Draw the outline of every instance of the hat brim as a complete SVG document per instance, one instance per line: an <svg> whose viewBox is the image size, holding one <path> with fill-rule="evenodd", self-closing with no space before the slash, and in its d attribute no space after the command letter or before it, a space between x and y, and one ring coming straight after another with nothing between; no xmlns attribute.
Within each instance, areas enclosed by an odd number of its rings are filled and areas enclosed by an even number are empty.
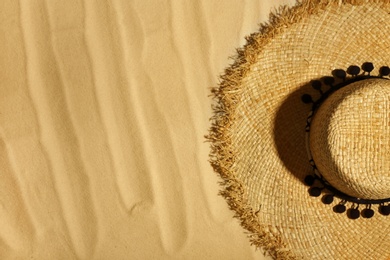
<svg viewBox="0 0 390 260"><path fill-rule="evenodd" d="M216 103L211 131L208 137L212 144L211 161L213 167L223 179L221 193L249 233L250 240L256 246L264 249L272 256L278 259L367 259L385 259L390 257L390 238L387 234L390 228L390 218L377 213L372 219L361 218L353 220L331 211L336 202L330 205L323 205L318 198L310 197L302 179L311 171L305 148L305 123L310 107L300 101L303 93L311 93L314 97L316 93L310 86L310 81L330 75L333 69L346 69L351 65L360 65L368 61L377 66L373 72L377 74L379 66L390 65L390 38L388 33L390 29L390 5L388 1L318 1L304 1L291 8L283 7L271 15L269 24L261 26L260 31L248 37L246 45L240 49L234 63L225 71L220 84L213 92Z"/></svg>

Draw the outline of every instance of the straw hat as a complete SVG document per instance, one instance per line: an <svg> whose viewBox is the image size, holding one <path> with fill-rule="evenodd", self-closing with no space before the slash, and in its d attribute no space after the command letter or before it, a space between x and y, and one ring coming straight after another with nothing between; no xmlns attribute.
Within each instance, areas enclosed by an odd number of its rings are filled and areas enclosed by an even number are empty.
<svg viewBox="0 0 390 260"><path fill-rule="evenodd" d="M302 2L291 8L283 7L270 16L270 23L262 26L260 31L247 37L247 44L238 51L234 64L227 68L219 86L212 91L217 105L214 109L213 123L208 138L212 143L211 164L223 179L221 192L249 234L252 243L278 259L390 259L390 189L390 68L390 3L386 1L353 1L317 0Z"/></svg>

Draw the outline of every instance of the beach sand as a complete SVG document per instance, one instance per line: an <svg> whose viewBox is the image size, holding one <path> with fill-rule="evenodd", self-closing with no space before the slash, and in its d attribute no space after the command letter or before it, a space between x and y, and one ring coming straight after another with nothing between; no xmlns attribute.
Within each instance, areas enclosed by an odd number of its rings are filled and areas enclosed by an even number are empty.
<svg viewBox="0 0 390 260"><path fill-rule="evenodd" d="M293 4L293 0L242 1L198 0L191 1L81 0L58 1L2 0L0 4L0 69L0 160L1 170L0 193L0 259L266 259L261 251L251 247L245 233L222 197L218 195L220 180L208 163L209 145L204 138L210 126L211 108L210 88L217 86L220 74L231 62L236 48L244 44L246 35L257 30L260 22L265 22L271 9L282 3Z"/></svg>

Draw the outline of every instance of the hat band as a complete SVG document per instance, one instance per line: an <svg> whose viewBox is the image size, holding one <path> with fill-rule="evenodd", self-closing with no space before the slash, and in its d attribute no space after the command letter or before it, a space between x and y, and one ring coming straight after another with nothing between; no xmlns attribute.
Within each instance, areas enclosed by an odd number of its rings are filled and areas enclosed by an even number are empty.
<svg viewBox="0 0 390 260"><path fill-rule="evenodd" d="M360 215L365 218L370 218L374 215L374 211L370 207L374 204L380 205L378 209L381 214L386 216L390 214L390 205L385 205L385 203L390 202L390 198L378 199L369 199L354 197L347 194L335 188L326 180L317 167L311 152L310 145L310 129L312 120L315 113L323 102L334 92L352 83L368 79L377 78L388 80L390 79L384 77L390 75L390 68L386 66L381 67L378 76L372 76L370 73L374 67L372 63L367 62L362 65L363 73L359 75L360 71L359 67L354 65L349 67L346 71L339 69L333 71L334 77L323 77L323 83L329 87L329 90L325 91L322 90L322 82L317 80L311 81L311 86L320 93L321 97L317 100L315 102L309 94L304 94L301 100L305 103L312 103L312 108L307 117L305 130L306 132L306 146L309 162L312 167L313 172L304 179L305 183L310 186L309 190L309 194L314 197L319 197L324 189L327 191L322 198L322 202L325 204L331 204L336 196L341 201L332 209L337 213L343 213L347 211L347 216L352 219L356 219L360 217ZM345 205L348 202L352 203L351 208L347 210ZM335 78L342 79L341 83L335 84ZM365 205L365 207L360 213L359 209L359 205ZM353 77L347 79L347 73Z"/></svg>

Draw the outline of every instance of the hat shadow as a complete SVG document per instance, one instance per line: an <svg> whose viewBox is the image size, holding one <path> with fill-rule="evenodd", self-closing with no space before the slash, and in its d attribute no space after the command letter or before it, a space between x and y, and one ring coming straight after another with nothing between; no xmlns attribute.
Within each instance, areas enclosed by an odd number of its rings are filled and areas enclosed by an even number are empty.
<svg viewBox="0 0 390 260"><path fill-rule="evenodd" d="M357 66L350 66L346 71L341 69L336 69L332 71L332 76L324 76L320 78L314 78L300 87L296 90L288 95L279 107L275 118L273 136L277 151L280 159L288 170L290 172L303 183L306 176L313 174L313 169L309 161L306 145L306 125L309 114L312 110L313 100L322 100L338 88L333 88L330 86L344 86L355 81L366 78L367 77L356 77L346 81L346 73L356 76L360 70ZM363 69L366 64L372 64L367 62L362 65ZM336 163L332 162L335 169L337 167ZM304 101L306 95L306 104Z"/></svg>
<svg viewBox="0 0 390 260"><path fill-rule="evenodd" d="M312 109L312 104L305 104L302 100L302 96L305 94L309 94L315 101L321 97L321 92L312 88L312 81L324 81L327 77L322 78L316 78L298 88L298 89L288 95L278 109L274 123L274 127L273 136L277 151L280 159L289 172L293 174L297 179L304 183L304 179L307 175L312 174L312 167L309 161L306 146L306 131L305 131L307 120L309 113ZM320 91L327 91L326 87Z"/></svg>

